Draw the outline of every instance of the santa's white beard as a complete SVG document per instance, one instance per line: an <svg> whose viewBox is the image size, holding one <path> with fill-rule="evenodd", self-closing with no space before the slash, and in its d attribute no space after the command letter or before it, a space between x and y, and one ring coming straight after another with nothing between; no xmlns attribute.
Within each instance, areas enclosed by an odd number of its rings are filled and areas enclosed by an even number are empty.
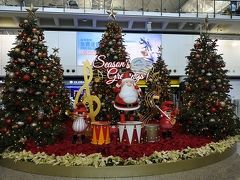
<svg viewBox="0 0 240 180"><path fill-rule="evenodd" d="M138 99L138 93L134 86L129 86L126 84L124 85L123 85L119 94L119 97L122 98L122 99L125 103L130 104L135 103Z"/></svg>

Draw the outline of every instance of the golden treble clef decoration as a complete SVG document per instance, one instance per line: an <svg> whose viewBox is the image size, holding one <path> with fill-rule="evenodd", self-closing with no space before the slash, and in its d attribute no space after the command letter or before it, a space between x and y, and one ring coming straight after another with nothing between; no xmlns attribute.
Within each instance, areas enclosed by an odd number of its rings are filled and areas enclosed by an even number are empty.
<svg viewBox="0 0 240 180"><path fill-rule="evenodd" d="M83 102L85 105L88 104L87 106L89 107L89 117L90 117L92 122L95 121L95 118L99 112L101 107L101 103L99 98L96 96L91 94L90 90L89 85L93 78L93 72L92 67L88 61L85 61L84 64L83 68L84 82L83 86L80 88L75 97L74 104L74 108L76 108L76 106L79 101L80 96L83 91L85 90L83 97ZM93 102L97 103L96 104L96 108L94 110Z"/></svg>

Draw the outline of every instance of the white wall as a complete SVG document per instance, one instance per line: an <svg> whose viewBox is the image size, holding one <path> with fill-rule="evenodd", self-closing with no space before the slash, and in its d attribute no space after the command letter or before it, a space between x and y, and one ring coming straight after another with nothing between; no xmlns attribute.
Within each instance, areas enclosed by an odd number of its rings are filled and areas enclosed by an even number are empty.
<svg viewBox="0 0 240 180"><path fill-rule="evenodd" d="M16 41L15 40L16 36L14 35L0 35L0 76L3 75L5 75L5 71L4 68L7 63L9 60L8 51L10 51L12 47L16 46L12 44Z"/></svg>
<svg viewBox="0 0 240 180"><path fill-rule="evenodd" d="M61 63L64 69L64 74L67 75L80 75L82 74L81 67L77 67L77 65L76 58L77 60L76 53L76 32L69 32L45 31L44 34L45 34L46 44L48 46L49 54L53 52L52 49L53 48L59 48L59 55L61 59Z"/></svg>
<svg viewBox="0 0 240 180"><path fill-rule="evenodd" d="M190 50L193 46L194 42L198 37L197 35L185 35L163 34L162 37L163 54L163 58L168 66L168 68L172 70L172 74L178 76L185 76L185 68L187 64L186 56L190 55ZM59 48L59 55L61 59L61 62L65 71L63 75L82 75L82 67L77 67L76 54L76 32L66 32L48 31L44 32L46 44L44 45L48 46L48 51L50 55L53 51L52 48ZM240 76L240 55L239 57L240 41L238 40L218 40L218 53L223 53L223 58L226 63L226 68L229 69L229 75L234 76ZM15 42L15 35L0 35L0 76L4 76L5 74L4 68L9 60L8 52L16 45L12 44ZM232 80L231 79L232 89L230 93L232 99L240 99L240 79ZM175 70L177 72L173 72Z"/></svg>
<svg viewBox="0 0 240 180"><path fill-rule="evenodd" d="M220 55L221 53L223 58L226 63L226 69L228 69L229 70L228 75L235 76L239 76L240 74L240 52L239 54L240 46L240 40L218 40L217 43L219 45L218 48L218 52Z"/></svg>
<svg viewBox="0 0 240 180"><path fill-rule="evenodd" d="M45 39L45 45L48 46L48 50L49 54L53 52L52 48L59 48L59 55L61 59L61 62L65 71L65 75L82 75L82 68L77 66L76 48L76 32L72 32L44 31ZM184 70L187 62L185 57L190 53L190 49L193 45L196 36L192 35L171 35L163 34L162 37L163 54L163 58L168 66L168 68L172 70L172 75L180 76L185 74ZM4 76L5 74L3 68L6 64L9 59L7 52L14 46L13 44L15 41L15 35L0 35L0 47L1 55L0 53L1 61L1 70L0 75Z"/></svg>
<svg viewBox="0 0 240 180"><path fill-rule="evenodd" d="M163 59L168 66L168 68L172 71L171 75L174 75L181 76L185 75L185 68L187 64L187 60L186 55L187 57L190 53L190 50L193 46L195 39L199 36L193 35L181 35L167 34L163 34L162 37L163 55ZM173 71L175 70L176 72Z"/></svg>
<svg viewBox="0 0 240 180"><path fill-rule="evenodd" d="M167 34L163 34L162 36L163 58L168 66L172 71L171 75L181 76L185 76L185 68L187 64L186 56L190 55L190 50L193 46L194 42L198 37L198 35L185 35ZM53 52L51 48L59 48L59 55L61 59L61 62L65 71L64 74L67 75L82 75L82 68L77 66L76 47L76 37L77 33L69 31L46 31L44 32L46 44L47 45L49 54ZM222 53L224 60L226 63L226 68L229 69L229 75L236 76L240 76L240 62L239 58L240 40L220 40L217 42L218 46L218 53ZM15 35L0 35L0 75L4 76L5 74L3 67L6 65L9 60L7 53L14 46L13 44L15 41Z"/></svg>

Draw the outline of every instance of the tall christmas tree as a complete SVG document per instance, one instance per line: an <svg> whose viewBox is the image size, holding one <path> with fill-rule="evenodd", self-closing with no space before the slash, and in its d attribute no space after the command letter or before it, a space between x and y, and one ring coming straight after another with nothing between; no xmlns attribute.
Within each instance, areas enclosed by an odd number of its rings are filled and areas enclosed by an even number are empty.
<svg viewBox="0 0 240 180"><path fill-rule="evenodd" d="M171 94L170 77L170 73L168 69L167 70L167 66L162 58L162 50L160 46L159 49L159 53L157 61L154 63L146 78L146 82L145 97L144 101L142 103L141 108L139 112L144 115L145 119L153 118L154 117L159 119L160 118L160 114L159 110L153 105L161 105L164 101L168 100L172 100ZM150 103L153 102L155 103ZM150 113L145 113L148 112Z"/></svg>
<svg viewBox="0 0 240 180"><path fill-rule="evenodd" d="M5 68L6 72L2 101L4 107L3 112L4 116L1 117L0 126L0 139L1 151L8 147L8 148L16 150L21 150L27 140L33 140L36 144L41 145L52 143L63 133L63 126L62 113L64 110L62 105L58 104L58 102L66 102L65 100L61 100L58 92L63 88L62 84L59 84L58 79L61 79L61 74L57 74L52 70L59 67L54 67L54 61L50 61L48 57L47 46L44 45L44 36L43 31L38 27L35 12L38 10L32 6L28 10L28 17L19 24L22 29L16 37L15 47L12 48L9 52L10 61L8 63ZM57 90L54 88L60 88Z"/></svg>
<svg viewBox="0 0 240 180"><path fill-rule="evenodd" d="M180 110L180 120L182 123L183 127L186 131L195 135L200 135L209 136L218 139L222 139L229 135L234 135L239 133L239 118L235 115L233 105L230 98L229 93L231 86L225 70L225 64L221 55L222 54L217 54L217 40L212 40L206 30L206 33L202 33L199 38L195 40L194 48L192 48L189 56L187 56L188 62L186 69L186 75L188 76L185 80L185 86L182 99L182 104Z"/></svg>
<svg viewBox="0 0 240 180"><path fill-rule="evenodd" d="M115 124L119 119L119 111L114 108L113 104L116 94L112 91L115 86L116 82L121 75L129 68L129 60L128 55L124 46L124 41L122 33L122 29L116 21L112 21L107 23L105 32L102 36L102 38L99 43L99 47L96 50L96 59L93 64L94 78L92 85L92 90L93 94L99 97L101 102L101 112L97 115L96 120L106 121L110 121Z"/></svg>

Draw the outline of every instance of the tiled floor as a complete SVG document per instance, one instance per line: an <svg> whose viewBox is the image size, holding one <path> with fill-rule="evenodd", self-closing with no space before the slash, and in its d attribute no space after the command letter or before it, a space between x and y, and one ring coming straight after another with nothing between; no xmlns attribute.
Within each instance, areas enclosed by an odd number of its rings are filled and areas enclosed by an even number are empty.
<svg viewBox="0 0 240 180"><path fill-rule="evenodd" d="M240 180L240 144L238 144L238 147L237 152L230 157L224 160L214 164L200 168L192 170L176 173L172 174L168 174L156 176L135 177L127 178L96 178L94 179L101 180ZM76 178L58 177L44 176L16 171L9 169L1 167L0 168L0 180L92 180L95 178Z"/></svg>

